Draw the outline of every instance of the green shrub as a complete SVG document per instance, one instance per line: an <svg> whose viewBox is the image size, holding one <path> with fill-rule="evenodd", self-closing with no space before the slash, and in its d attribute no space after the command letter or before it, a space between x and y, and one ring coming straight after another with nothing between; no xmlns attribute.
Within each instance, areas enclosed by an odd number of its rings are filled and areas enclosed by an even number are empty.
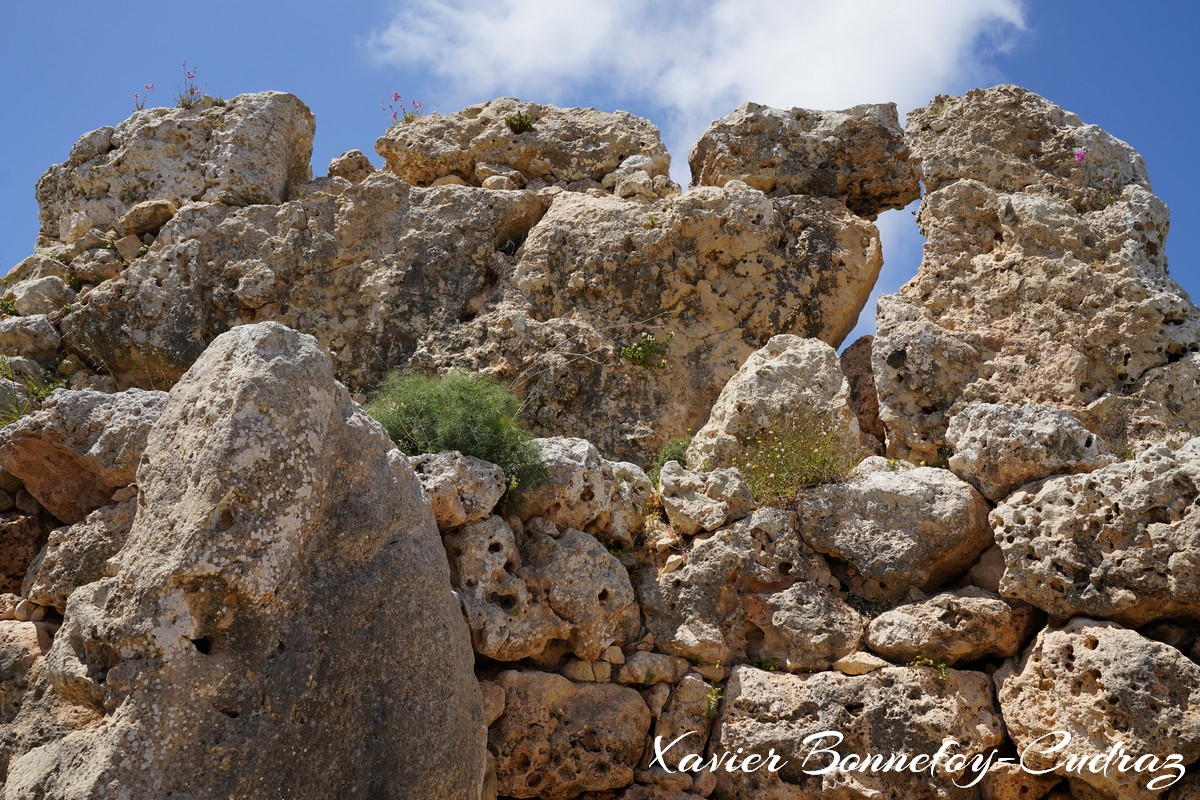
<svg viewBox="0 0 1200 800"><path fill-rule="evenodd" d="M518 134L535 131L536 127L531 116L524 112L516 112L518 113L506 115L504 120L509 128L514 134Z"/></svg>
<svg viewBox="0 0 1200 800"><path fill-rule="evenodd" d="M0 378L16 382L24 387L26 396L22 399L11 398L0 404L0 427L6 426L22 418L39 407L55 390L64 386L64 380L51 373L44 371L40 379L17 376L7 358L0 358Z"/></svg>
<svg viewBox="0 0 1200 800"><path fill-rule="evenodd" d="M637 341L630 345L620 348L619 353L621 358L636 366L648 369L661 369L667 367L666 355L669 343L673 338L673 333L668 333L664 340L660 341L652 334L642 331Z"/></svg>
<svg viewBox="0 0 1200 800"><path fill-rule="evenodd" d="M660 451L648 473L650 479L653 485L657 487L662 467L669 461L676 461L686 468L688 467L686 452L692 441L692 436L671 439Z"/></svg>
<svg viewBox="0 0 1200 800"><path fill-rule="evenodd" d="M399 448L409 455L454 450L498 465L505 471L511 487L536 484L544 480L546 471L533 437L515 422L520 402L507 388L485 375L456 371L432 378L395 371L387 376L374 401L367 406L368 413L383 425Z"/></svg>
<svg viewBox="0 0 1200 800"><path fill-rule="evenodd" d="M753 441L745 443L741 454L722 466L736 466L745 478L756 500L765 506L787 507L803 488L845 480L863 455L861 444L845 422L805 410L792 414L786 422L762 433Z"/></svg>

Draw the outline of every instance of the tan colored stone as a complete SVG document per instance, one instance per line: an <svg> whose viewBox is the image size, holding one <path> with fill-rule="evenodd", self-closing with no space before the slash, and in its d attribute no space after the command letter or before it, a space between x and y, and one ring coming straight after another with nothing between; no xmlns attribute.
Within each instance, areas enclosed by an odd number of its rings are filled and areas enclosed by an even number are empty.
<svg viewBox="0 0 1200 800"><path fill-rule="evenodd" d="M587 791L600 791L622 787L630 784L652 719L640 695L634 689L605 683L574 684L561 676L531 671L505 671L495 681L506 691L506 713L489 728L489 749L496 755L500 795L538 797L547 800L566 800Z"/></svg>
<svg viewBox="0 0 1200 800"><path fill-rule="evenodd" d="M784 426L793 415L799 415L815 424L826 424L843 429L850 443L856 443L858 436L857 420L849 408L849 388L841 371L836 351L823 341L790 335L779 335L771 338L766 345L749 356L721 391L704 426L696 433L687 451L688 464L724 466L733 462L759 439Z"/></svg>
<svg viewBox="0 0 1200 800"><path fill-rule="evenodd" d="M995 677L1006 726L1026 765L1038 770L1064 764L1068 757L1104 755L1119 741L1133 756L1179 754L1184 765L1194 762L1200 755L1200 667L1171 647L1147 639L1116 624L1078 618L1063 627L1045 629L1019 662L1002 668ZM1105 796L1139 800L1161 795L1146 788L1153 775L1112 769L1096 774L1087 770L1071 773L1072 783L1083 782ZM1051 731L1065 731L1073 738L1058 751L1050 755L1043 752L1061 738L1034 743Z"/></svg>
<svg viewBox="0 0 1200 800"><path fill-rule="evenodd" d="M870 459L870 470L860 470L845 483L823 485L802 492L796 500L801 535L814 550L835 557L835 573L853 593L867 600L897 602L906 599L913 588L928 592L963 573L994 540L987 521L988 503L975 489L946 470L926 467L889 470L884 459Z"/></svg>
<svg viewBox="0 0 1200 800"><path fill-rule="evenodd" d="M421 483L432 508L440 530L444 532L488 519L507 487L504 472L500 467L470 456L452 451L443 453L418 455L410 458L409 462Z"/></svg>
<svg viewBox="0 0 1200 800"><path fill-rule="evenodd" d="M840 368L846 378L850 390L849 407L856 417L864 445L873 454L882 456L886 443L886 431L879 417L879 403L871 363L874 336L862 336L839 355Z"/></svg>
<svg viewBox="0 0 1200 800"><path fill-rule="evenodd" d="M857 214L871 218L888 208L901 208L919 197L919 172L911 161L894 104L861 105L840 111L814 111L800 108L778 109L747 102L728 115L713 122L689 153L693 185L725 186L729 180L739 180L762 191L778 195L798 194L838 198Z"/></svg>
<svg viewBox="0 0 1200 800"><path fill-rule="evenodd" d="M736 468L717 469L711 472L690 472L675 461L669 461L660 470L660 495L663 507L672 527L685 536L714 531L727 524L743 519L757 507L750 489Z"/></svg>
<svg viewBox="0 0 1200 800"><path fill-rule="evenodd" d="M117 554L126 541L132 526L137 507L135 499L100 507L75 524L51 531L44 548L29 568L22 593L40 605L54 607L61 613L65 610L67 599L75 589L111 575L108 560Z"/></svg>
<svg viewBox="0 0 1200 800"><path fill-rule="evenodd" d="M354 183L359 183L375 171L374 167L367 156L360 150L352 149L331 160L328 169L328 176L342 178Z"/></svg>
<svg viewBox="0 0 1200 800"><path fill-rule="evenodd" d="M832 668L844 674L853 676L866 674L881 668L891 666L888 662L871 653L864 651L857 651L841 658L832 664Z"/></svg>
<svg viewBox="0 0 1200 800"><path fill-rule="evenodd" d="M1116 463L1087 474L1059 477L1011 496L991 513L991 521L1006 565L999 589L1004 595L1019 598L1059 617L1082 616L1113 619L1132 626L1167 617L1200 615L1200 506L1200 437L1177 450L1158 445L1143 452L1136 460Z"/></svg>
<svg viewBox="0 0 1200 800"><path fill-rule="evenodd" d="M175 203L166 199L152 199L137 203L122 215L116 226L126 237L132 236L139 237L145 234L157 234L178 211ZM124 258L131 261L132 257L121 253ZM120 251L120 240L118 240L118 251Z"/></svg>

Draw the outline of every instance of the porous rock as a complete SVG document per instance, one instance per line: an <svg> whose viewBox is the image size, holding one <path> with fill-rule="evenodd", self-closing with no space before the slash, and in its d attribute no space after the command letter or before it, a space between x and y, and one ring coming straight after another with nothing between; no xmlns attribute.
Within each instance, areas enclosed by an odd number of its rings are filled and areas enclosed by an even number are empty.
<svg viewBox="0 0 1200 800"><path fill-rule="evenodd" d="M640 619L635 596L624 566L593 536L570 528L560 531L543 517L519 538L504 520L494 516L482 522L466 526L444 537L455 586L460 591L475 651L494 660L509 661L541 656L551 660L568 651L587 661L597 660L608 646L628 643L636 634Z"/></svg>
<svg viewBox="0 0 1200 800"><path fill-rule="evenodd" d="M338 383L316 341L274 323L240 327L220 337L173 390L147 444L135 522L112 576L80 588L68 598L64 624L46 657L49 686L38 702L23 705L17 728L40 727L42 740L19 742L10 755L7 797L145 797L184 793L193 798L370 796L412 798L478 796L485 769L484 726L467 631L452 592L434 519L407 461ZM64 701L93 715L69 726L54 716L53 703ZM321 758L295 756L319 741Z"/></svg>
<svg viewBox="0 0 1200 800"><path fill-rule="evenodd" d="M815 771L830 764L830 756L817 753L803 766L810 749L835 748L840 757L902 754L912 756L936 753L948 737L958 742L951 752L971 755L984 753L1004 741L1004 726L994 706L991 680L983 673L949 670L944 680L934 671L891 666L857 677L834 672L794 675L767 672L747 666L737 666L728 681L710 749L715 752L737 752L738 748L765 756L772 749L789 763L776 773L764 768L751 773L717 771L717 786L732 796L775 799L809 796L899 800L910 797L959 798L970 796L952 784L956 777L943 771L876 771L838 770L816 775L805 774L804 770ZM833 737L803 745L806 736L832 731L844 737L840 745Z"/></svg>
<svg viewBox="0 0 1200 800"><path fill-rule="evenodd" d="M877 455L882 455L886 445L886 431L879 417L879 403L871 364L874 336L863 336L844 350L839 357L840 368L846 378L849 388L849 407L856 417L864 445L868 450Z"/></svg>
<svg viewBox="0 0 1200 800"><path fill-rule="evenodd" d="M988 499L998 502L1023 485L1049 476L1086 472L1114 461L1102 440L1079 423L1069 412L1046 405L1034 404L1010 406L978 402L968 406L950 419L945 439L954 452L948 461L950 469L957 475L973 484Z"/></svg>
<svg viewBox="0 0 1200 800"><path fill-rule="evenodd" d="M114 490L133 483L150 431L168 400L165 392L131 389L124 392L109 394L91 390L75 391L57 390L38 409L0 432L0 467L23 481L30 494L53 515L66 524L78 522L93 510L110 502Z"/></svg>
<svg viewBox="0 0 1200 800"><path fill-rule="evenodd" d="M56 360L62 339L58 330L44 313L28 316L10 316L0 320L0 355L29 358L47 365Z"/></svg>
<svg viewBox="0 0 1200 800"><path fill-rule="evenodd" d="M359 183L375 171L374 167L367 156L360 150L352 149L331 160L328 170L328 176L342 178L354 183Z"/></svg>
<svg viewBox="0 0 1200 800"><path fill-rule="evenodd" d="M1016 605L982 589L968 587L960 590L939 594L924 601L902 605L884 612L871 621L867 629L866 642L876 652L897 663L907 663L919 657L952 665L988 657L1006 658L1016 655L1038 620L1033 608L1024 604Z"/></svg>
<svg viewBox="0 0 1200 800"><path fill-rule="evenodd" d="M875 457L869 470L860 470L845 483L827 484L801 492L796 501L801 535L816 550L837 559L837 574L853 593L867 600L895 602L905 599L913 588L927 593L964 572L993 541L986 501L975 489L946 470L924 467L891 470L874 463L884 461Z"/></svg>
<svg viewBox="0 0 1200 800"><path fill-rule="evenodd" d="M1145 451L1135 460L1116 463L1087 474L1059 477L1011 496L992 512L991 521L1006 565L999 589L1007 596L1019 598L1059 617L1084 616L1117 620L1132 627L1165 617L1200 615L1200 506L1200 437L1175 451L1161 444Z"/></svg>
<svg viewBox="0 0 1200 800"><path fill-rule="evenodd" d="M497 759L498 788L501 795L566 800L585 792L619 788L630 784L651 722L649 710L636 690L607 683L573 683L562 676L532 671L504 671L494 681L505 690L505 713L489 729L488 746Z"/></svg>
<svg viewBox="0 0 1200 800"><path fill-rule="evenodd" d="M409 462L417 476L429 500L439 528L444 532L487 519L506 490L505 474L500 467L456 451L418 455L410 458Z"/></svg>
<svg viewBox="0 0 1200 800"><path fill-rule="evenodd" d="M618 171L625 165L625 172L640 171L653 187L658 177L656 197L678 193L678 187L669 181L670 157L660 139L658 128L648 121L623 111L610 112L525 103L515 98L501 98L451 114L432 114L394 125L376 142L376 151L387 160L387 168L412 185L427 186L439 178L452 175L478 187L491 177L509 177L509 169L519 175L520 185L530 188L552 187L614 189L618 179L630 177ZM519 115L527 116L532 129L517 133L507 119Z"/></svg>
<svg viewBox="0 0 1200 800"><path fill-rule="evenodd" d="M1018 663L1007 665L995 674L997 693L1009 733L1029 768L1042 769L1064 764L1069 757L1104 755L1119 741L1134 758L1151 753L1162 759L1169 754L1179 754L1185 766L1200 756L1200 667L1170 646L1149 640L1116 624L1080 617L1062 627L1044 629ZM1085 770L1071 772L1072 783L1083 782L1102 796L1141 800L1162 795L1146 788L1153 775L1116 767L1096 772ZM1066 731L1072 739L1051 755L1043 752L1061 741L1061 737L1043 738L1050 731ZM1061 765L1055 772L1066 775Z"/></svg>
<svg viewBox="0 0 1200 800"><path fill-rule="evenodd" d="M71 243L93 228L116 228L128 210L146 200L166 200L178 206L191 199L237 206L280 203L311 176L310 162L315 122L311 111L296 96L278 92L261 92L234 97L224 104L191 109L152 108L137 112L119 125L97 129L82 137L72 149L66 162L52 166L37 182L41 238Z"/></svg>
<svg viewBox="0 0 1200 800"><path fill-rule="evenodd" d="M879 298L873 362L891 457L931 461L946 453L945 432L950 419L972 403L1048 403L1070 410L1115 451L1162 441L1182 428L1200 434L1200 406L1195 403L1199 370L1194 354L1200 341L1200 313L1167 272L1164 244L1169 222L1166 205L1151 193L1142 160L1128 145L1029 91L1012 86L999 86L954 98L940 97L910 114L906 135L923 168L927 192L917 219L926 241L919 273L896 294Z"/></svg>
<svg viewBox="0 0 1200 800"><path fill-rule="evenodd" d="M728 115L713 122L692 149L689 158L693 185L724 186L729 180L738 180L767 193L777 195L797 194L837 198L857 214L874 219L883 210L903 207L919 197L919 172L909 156L909 148L900 127L895 104L866 104L839 111L815 111L801 108L778 109L747 102Z"/></svg>
<svg viewBox="0 0 1200 800"><path fill-rule="evenodd" d="M137 507L135 496L120 502L100 507L75 524L51 531L44 548L29 568L21 594L40 605L56 607L61 614L65 610L67 598L76 589L109 575L108 560L117 554L126 541L132 526Z"/></svg>
<svg viewBox="0 0 1200 800"><path fill-rule="evenodd" d="M671 654L707 664L770 660L797 669L824 669L842 656L858 649L864 622L839 596L827 563L799 537L792 514L769 507L712 534L692 540L683 563L676 571L644 571L638 583L645 623L660 650Z"/></svg>
<svg viewBox="0 0 1200 800"><path fill-rule="evenodd" d="M10 510L0 515L0 593L22 594L21 589L26 573L45 544L52 526L51 521L42 513L25 513Z"/></svg>
<svg viewBox="0 0 1200 800"><path fill-rule="evenodd" d="M850 439L858 438L858 421L849 408L849 388L841 371L836 351L822 340L782 334L773 337L760 349L750 355L721 391L706 423L695 435L687 451L689 464L708 463L715 466L728 464L752 446L756 440L785 425L793 416L799 416L809 424L823 424L843 428Z"/></svg>
<svg viewBox="0 0 1200 800"><path fill-rule="evenodd" d="M660 495L663 507L672 527L685 536L714 530L745 517L757 507L750 489L738 471L732 468L717 469L710 472L692 472L685 469L676 461L668 461L660 470Z"/></svg>

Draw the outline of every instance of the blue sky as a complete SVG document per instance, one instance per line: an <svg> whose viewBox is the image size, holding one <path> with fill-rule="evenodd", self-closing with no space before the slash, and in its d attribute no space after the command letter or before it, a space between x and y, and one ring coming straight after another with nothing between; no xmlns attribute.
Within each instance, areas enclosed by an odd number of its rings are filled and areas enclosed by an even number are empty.
<svg viewBox="0 0 1200 800"><path fill-rule="evenodd" d="M904 112L942 92L956 93L1001 82L1020 83L1126 140L1144 155L1155 190L1171 207L1173 223L1167 250L1172 275L1194 296L1200 296L1198 205L1193 188L1197 172L1187 133L1197 124L1195 31L1200 13L1192 3L1022 2L1018 0L863 0L715 0L653 4L634 0L432 0L272 4L218 0L201 3L6 3L0 14L0 71L5 113L0 139L0 271L4 272L33 251L37 227L33 185L49 164L63 160L81 133L125 118L132 110L132 92L153 81L150 105L170 105L169 88L182 84L180 61L187 60L209 93L226 96L266 89L291 91L317 114L314 174L323 174L331 157L358 147L380 163L372 144L388 123L379 100L393 91L424 101L426 110L448 112L495 96L512 95L532 101L630 110L658 123L674 159L676 180L687 182L686 151L708 123L747 99L783 107L838 108L865 102L896 101ZM921 243L907 211L881 216L886 264L876 294L893 291L917 269ZM858 332L872 329L870 304Z"/></svg>

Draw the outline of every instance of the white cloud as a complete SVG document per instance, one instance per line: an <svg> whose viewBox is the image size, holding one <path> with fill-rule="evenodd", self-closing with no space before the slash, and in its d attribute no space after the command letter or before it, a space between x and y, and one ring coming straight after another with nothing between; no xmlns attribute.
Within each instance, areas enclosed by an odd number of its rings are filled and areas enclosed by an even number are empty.
<svg viewBox="0 0 1200 800"><path fill-rule="evenodd" d="M779 107L842 108L866 102L896 102L902 114L942 92L956 92L997 80L989 58L1007 48L1024 26L1023 0L807 0L688 0L672 3L617 0L407 0L384 32L369 40L369 48L379 62L413 69L429 82L421 91L436 91L438 109L448 111L498 96L514 95L531 101L639 109L659 125L673 160L673 177L684 185L689 180L686 153L710 122L748 100ZM906 210L880 222L888 262L856 333L873 331L874 297L897 287L916 270L911 257L922 241Z"/></svg>

